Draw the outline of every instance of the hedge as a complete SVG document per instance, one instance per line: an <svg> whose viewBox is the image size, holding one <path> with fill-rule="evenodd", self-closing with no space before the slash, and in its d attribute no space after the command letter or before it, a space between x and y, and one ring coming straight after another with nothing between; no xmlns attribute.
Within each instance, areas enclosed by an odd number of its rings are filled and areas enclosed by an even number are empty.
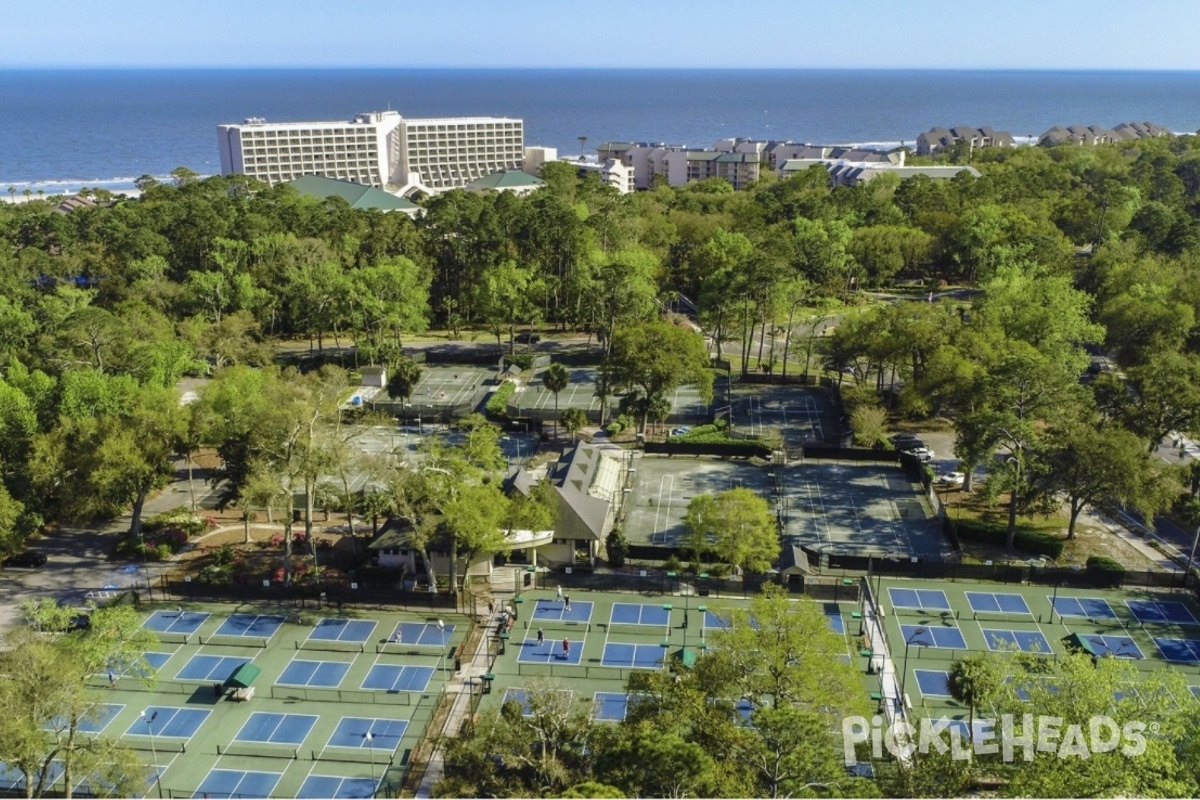
<svg viewBox="0 0 1200 800"><path fill-rule="evenodd" d="M516 388L515 382L509 381L505 381L496 389L488 400L485 407L487 413L493 417L503 417L507 416L507 402L509 398L514 392Z"/></svg>
<svg viewBox="0 0 1200 800"><path fill-rule="evenodd" d="M1056 559L1061 556L1065 545L1065 540L1054 533L1017 527L1013 544L1016 549ZM1003 523L992 523L974 519L957 520L957 533L961 541L974 541L1004 547L1006 543L1007 524Z"/></svg>
<svg viewBox="0 0 1200 800"><path fill-rule="evenodd" d="M1090 556L1086 563L1086 570L1088 574L1094 576L1102 581L1104 585L1115 587L1120 586L1124 578L1125 566L1119 562L1106 556Z"/></svg>

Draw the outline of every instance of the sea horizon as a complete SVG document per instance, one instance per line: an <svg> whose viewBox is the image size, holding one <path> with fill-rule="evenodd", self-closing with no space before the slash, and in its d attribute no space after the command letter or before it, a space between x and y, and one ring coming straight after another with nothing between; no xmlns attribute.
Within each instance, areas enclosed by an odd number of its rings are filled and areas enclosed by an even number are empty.
<svg viewBox="0 0 1200 800"><path fill-rule="evenodd" d="M164 179L178 165L204 175L220 173L215 126L257 116L273 121L349 119L360 112L393 109L407 117L500 116L524 119L526 145L555 147L561 156L593 152L602 141L649 141L703 148L722 138L743 137L835 145L895 147L936 126L989 126L1028 141L1052 126L1152 121L1180 134L1200 129L1200 70L1172 70L863 68L515 67L314 67L301 65L241 68L224 65L212 67L0 67L0 102L7 112L0 140L0 191L70 193L84 186L121 191L145 174Z"/></svg>

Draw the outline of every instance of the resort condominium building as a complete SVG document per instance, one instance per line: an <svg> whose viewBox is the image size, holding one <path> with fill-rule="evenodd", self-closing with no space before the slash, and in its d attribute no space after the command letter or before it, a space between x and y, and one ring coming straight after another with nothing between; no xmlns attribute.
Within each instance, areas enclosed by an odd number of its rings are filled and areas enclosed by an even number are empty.
<svg viewBox="0 0 1200 800"><path fill-rule="evenodd" d="M460 187L494 172L520 168L524 159L523 121L504 118L405 119L395 110L360 114L350 121L272 123L253 117L240 124L217 125L222 174L242 173L273 185L310 174L401 192L416 189L436 191Z"/></svg>

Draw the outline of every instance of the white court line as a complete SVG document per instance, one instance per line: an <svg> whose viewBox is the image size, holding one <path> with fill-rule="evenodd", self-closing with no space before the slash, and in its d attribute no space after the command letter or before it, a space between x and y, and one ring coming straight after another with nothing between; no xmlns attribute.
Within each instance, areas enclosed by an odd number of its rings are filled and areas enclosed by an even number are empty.
<svg viewBox="0 0 1200 800"><path fill-rule="evenodd" d="M821 511L824 530L827 542L832 546L832 538L829 531L828 517L822 495L820 482L815 484L819 501L821 505Z"/></svg>
<svg viewBox="0 0 1200 800"><path fill-rule="evenodd" d="M662 512L662 507L663 489L667 479L674 477L669 475L660 476L660 487L655 500L656 510L654 527L652 530L652 541L656 538L659 532L659 526L660 516Z"/></svg>
<svg viewBox="0 0 1200 800"><path fill-rule="evenodd" d="M668 494L667 511L665 517L665 522L670 523L670 514L671 502L673 498L675 479L675 475L670 475L670 480ZM666 529L665 525L662 532L663 536L663 541L666 542Z"/></svg>

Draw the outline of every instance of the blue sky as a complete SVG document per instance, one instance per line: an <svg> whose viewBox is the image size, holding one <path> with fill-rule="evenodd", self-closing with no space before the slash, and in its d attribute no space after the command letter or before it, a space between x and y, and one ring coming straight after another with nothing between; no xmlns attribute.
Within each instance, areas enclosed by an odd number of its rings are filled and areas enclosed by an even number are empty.
<svg viewBox="0 0 1200 800"><path fill-rule="evenodd" d="M1194 42L1200 26L1200 3L1195 0L1001 0L997 2L918 3L900 0L741 0L686 0L676 3L612 0L601 3L545 0L189 0L3 0L0 33L0 67L268 66L409 67L601 67L1053 69L1200 69L1200 49Z"/></svg>

